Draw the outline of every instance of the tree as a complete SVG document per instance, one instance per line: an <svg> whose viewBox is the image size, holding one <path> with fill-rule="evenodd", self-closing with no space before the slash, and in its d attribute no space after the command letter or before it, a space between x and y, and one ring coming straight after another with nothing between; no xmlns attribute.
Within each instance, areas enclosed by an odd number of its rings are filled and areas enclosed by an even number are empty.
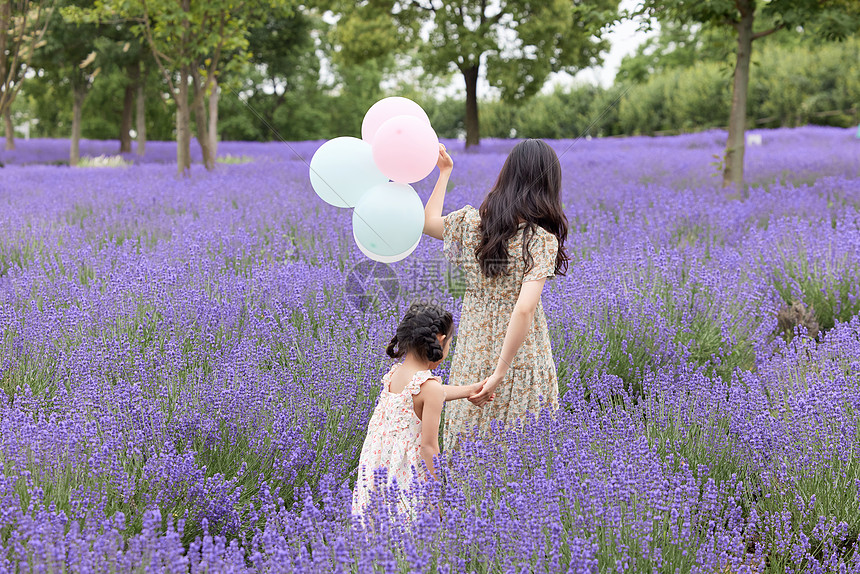
<svg viewBox="0 0 860 574"><path fill-rule="evenodd" d="M320 60L315 51L314 31L324 26L323 22L308 12L283 9L271 11L249 30L249 50L251 54L250 62L260 75L248 88L254 92L248 100L253 100L254 107L270 127L278 123L294 124L300 121L304 106L292 96L300 95L301 100L306 100L319 90ZM266 126L260 126L265 130L264 139L271 139L272 135ZM276 122L276 117L284 119Z"/></svg>
<svg viewBox="0 0 860 574"><path fill-rule="evenodd" d="M49 82L53 83L60 89L71 89L72 97L72 118L69 163L72 167L78 164L80 157L79 145L81 137L83 105L90 89L101 70L97 63L96 41L101 32L99 25L73 22L64 17L64 10L69 7L84 8L90 7L93 2L69 0L64 0L59 3L60 10L54 11L49 20L44 42L33 62L33 66L41 69Z"/></svg>
<svg viewBox="0 0 860 574"><path fill-rule="evenodd" d="M144 74L147 66L155 66L148 47L141 42L128 25L121 24L104 27L95 45L104 72L119 72L126 78L122 88L123 93L118 134L120 145L119 153L130 153L132 149L131 129L136 114L142 114L141 106L145 106ZM143 140L145 143L145 118L137 117L138 128L143 127ZM138 153L142 156L142 150L139 145Z"/></svg>
<svg viewBox="0 0 860 574"><path fill-rule="evenodd" d="M753 42L784 29L793 30L807 26L817 27L823 36L836 39L844 37L857 28L858 4L855 0L721 0L710 0L706 2L691 2L687 0L644 0L636 14L663 22L673 22L685 25L696 23L707 26L733 29L736 38L735 61L732 89L732 99L729 117L728 136L724 157L723 187L734 186L739 189L743 183L743 167L748 85Z"/></svg>
<svg viewBox="0 0 860 574"><path fill-rule="evenodd" d="M480 131L478 107L478 83L482 66L486 66L488 82L501 90L502 98L508 102L522 100L538 93L551 72L573 72L600 62L600 54L608 46L602 36L608 26L618 18L618 0L544 0L537 2L530 0L509 0L499 3L486 0L377 0L378 4L388 4L401 29L415 37L420 27L426 25L429 37L420 54L421 64L432 73L460 72L464 80L466 95L466 146L480 144Z"/></svg>
<svg viewBox="0 0 860 574"><path fill-rule="evenodd" d="M54 3L49 1L32 2L28 0L0 0L0 114L5 120L6 150L14 149L14 131L11 120L10 111L13 101L20 90L34 54L42 44L49 21L54 10Z"/></svg>
<svg viewBox="0 0 860 574"><path fill-rule="evenodd" d="M97 0L96 9L82 17L104 20L122 20L131 22L133 31L146 42L176 104L177 170L186 174L190 169L191 118L193 113L197 136L206 169L213 169L215 165L215 147L218 95L218 76L231 66L239 66L248 59L247 36L250 23L261 17L271 8L282 8L292 5L290 0L209 0L202 2L186 0Z"/></svg>

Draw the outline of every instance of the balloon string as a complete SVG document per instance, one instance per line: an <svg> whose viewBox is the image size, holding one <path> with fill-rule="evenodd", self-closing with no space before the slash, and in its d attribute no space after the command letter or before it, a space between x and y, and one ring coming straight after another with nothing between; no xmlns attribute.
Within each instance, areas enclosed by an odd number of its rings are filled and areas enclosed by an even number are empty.
<svg viewBox="0 0 860 574"><path fill-rule="evenodd" d="M336 191L335 187L328 183L318 171L314 170L301 154L298 153L288 141L284 139L274 127L263 117L244 99L240 96L231 85L230 89L240 102L242 102L273 134L295 154L324 184L328 186L341 201L345 204L349 203ZM360 220L389 248L394 249L364 218L353 209L353 215Z"/></svg>

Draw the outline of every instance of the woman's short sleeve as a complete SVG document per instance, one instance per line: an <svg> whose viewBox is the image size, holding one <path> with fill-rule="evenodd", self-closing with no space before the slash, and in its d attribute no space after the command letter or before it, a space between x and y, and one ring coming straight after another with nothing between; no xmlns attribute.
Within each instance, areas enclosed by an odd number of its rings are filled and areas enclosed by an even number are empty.
<svg viewBox="0 0 860 574"><path fill-rule="evenodd" d="M525 273L523 281L531 281L551 277L555 275L556 260L558 249L558 242L556 237L552 233L539 231L531 239L528 248L533 261L532 267Z"/></svg>
<svg viewBox="0 0 860 574"><path fill-rule="evenodd" d="M473 207L468 205L443 217L443 250L447 259L453 263L459 263L460 257L466 237L469 233L476 220L479 221L478 211Z"/></svg>

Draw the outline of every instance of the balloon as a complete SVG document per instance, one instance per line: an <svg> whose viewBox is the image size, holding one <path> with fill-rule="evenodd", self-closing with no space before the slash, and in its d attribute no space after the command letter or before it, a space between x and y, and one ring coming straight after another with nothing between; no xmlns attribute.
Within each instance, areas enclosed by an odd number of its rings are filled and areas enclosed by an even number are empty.
<svg viewBox="0 0 860 574"><path fill-rule="evenodd" d="M373 158L380 171L395 182L406 183L416 182L428 176L436 165L439 154L439 144L437 135L430 125L413 116L402 115L392 118L384 123L376 133L372 146Z"/></svg>
<svg viewBox="0 0 860 574"><path fill-rule="evenodd" d="M313 189L321 199L336 207L354 207L365 192L375 185L387 182L389 178L378 169L373 160L372 149L368 143L353 137L338 137L324 143L315 153L310 162L310 179Z"/></svg>
<svg viewBox="0 0 860 574"><path fill-rule="evenodd" d="M405 184L390 182L374 186L364 195L356 206L353 215L353 232L356 242L363 252L396 260L406 257L415 247L422 235L424 223L424 206L414 189Z"/></svg>
<svg viewBox="0 0 860 574"><path fill-rule="evenodd" d="M388 120L399 115L408 115L417 117L423 119L429 126L430 120L424 110L416 103L406 98L400 97L388 97L377 102L369 109L364 118L362 124L362 139L368 143L372 143L375 135L380 126Z"/></svg>
<svg viewBox="0 0 860 574"><path fill-rule="evenodd" d="M358 238L354 236L355 242L362 253L369 258L375 261L388 264L389 263L393 263L401 260L408 256L416 249L420 242L420 236L414 245L404 252L398 255L390 256L378 255L370 251L362 245Z"/></svg>

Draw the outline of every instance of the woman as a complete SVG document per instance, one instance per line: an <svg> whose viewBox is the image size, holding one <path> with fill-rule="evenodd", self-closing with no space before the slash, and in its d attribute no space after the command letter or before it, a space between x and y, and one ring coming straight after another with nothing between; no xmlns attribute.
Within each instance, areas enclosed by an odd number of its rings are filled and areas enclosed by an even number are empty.
<svg viewBox="0 0 860 574"><path fill-rule="evenodd" d="M566 270L569 259L563 247L569 227L560 202L561 170L556 153L542 140L526 140L515 146L508 156L495 184L478 210L468 205L443 217L441 212L453 162L442 144L437 164L440 171L439 178L425 209L425 234L443 240L446 257L466 271L467 287L463 300L457 346L450 373L449 384L460 385L483 381L481 391L468 399L472 404L462 402L450 404L446 413L442 439L445 449L456 448L461 434L469 434L477 426L480 431L487 431L494 420L509 423L524 419L526 413L536 413L548 403L557 406L558 384L547 325L540 298L546 279ZM495 401L488 400L495 392Z"/></svg>

